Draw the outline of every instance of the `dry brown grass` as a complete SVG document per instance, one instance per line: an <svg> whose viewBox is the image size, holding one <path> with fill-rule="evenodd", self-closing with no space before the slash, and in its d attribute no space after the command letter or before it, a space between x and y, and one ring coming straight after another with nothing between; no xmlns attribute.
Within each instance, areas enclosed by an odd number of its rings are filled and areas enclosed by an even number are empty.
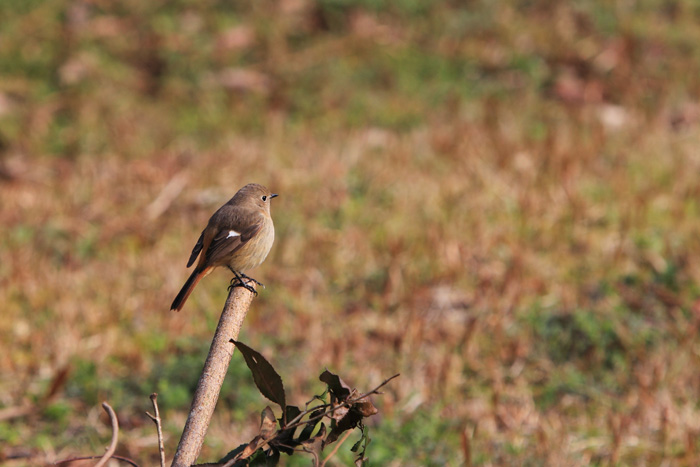
<svg viewBox="0 0 700 467"><path fill-rule="evenodd" d="M692 29L678 17L664 16L653 8L618 12L615 33L600 33L590 15L562 4L555 10L502 6L485 32L463 37L439 29L440 20L465 13L446 4L412 16L358 8L341 31L315 30L313 11L296 12L308 21L300 40L273 16L271 31L265 21L269 9L242 11L254 29L228 31L259 57L253 74L233 76L260 91L221 93L206 79L198 107L180 76L166 75L161 97L144 104L143 76L129 68L90 68L105 85L61 86L58 99L32 96L30 105L9 107L30 132L8 130L0 193L1 256L0 271L0 407L41 406L39 413L0 422L0 456L27 450L33 457L12 462L19 466L100 451L110 431L100 418L99 400L107 399L118 412L123 429L119 453L146 463L158 458L154 430L144 414L151 391L161 392L167 453L172 453L185 418L188 396L225 297L228 275L219 271L200 283L181 314L169 313L168 306L187 275L184 264L207 216L246 182L262 182L281 195L272 206L278 237L268 261L252 274L267 285L249 314L242 340L268 356L282 374L293 403L304 403L319 387L314 377L325 367L349 376L357 387L371 388L396 371L403 374L376 403L380 409L368 454L379 465L461 465L466 444L475 465L695 465L699 463L698 334L700 327L697 175L700 171L697 61ZM259 410L265 405L239 365L216 414L202 459L214 460L256 431ZM464 83L439 74L415 97L408 77L384 64L423 49L448 62L464 58L488 79ZM444 83L452 91L468 85L480 88L474 95L454 94L434 107L428 97ZM160 45L170 53L195 32L165 30ZM102 44L85 26L86 42L130 57L132 42ZM358 61L379 76L378 81L344 81ZM16 79L0 89L9 99L34 81ZM67 377L46 401L47 390L65 368ZM72 115L72 126L54 129L61 112ZM345 114L354 94L368 106ZM191 126L177 111L203 112ZM227 60L207 49L212 69ZM173 201L149 208L165 189ZM195 136L208 120L211 135ZM375 55L372 40L390 52ZM339 60L339 67L322 68L325 60ZM36 16L51 15L49 1ZM48 154L55 144L63 158ZM25 16L13 24L34 24Z"/></svg>

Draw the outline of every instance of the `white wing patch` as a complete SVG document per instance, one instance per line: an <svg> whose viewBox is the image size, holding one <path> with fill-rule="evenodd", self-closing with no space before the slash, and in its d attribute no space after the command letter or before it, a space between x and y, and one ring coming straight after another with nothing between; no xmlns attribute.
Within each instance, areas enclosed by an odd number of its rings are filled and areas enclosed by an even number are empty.
<svg viewBox="0 0 700 467"><path fill-rule="evenodd" d="M229 238L238 236L242 235L240 233L235 231L236 230L229 230L228 235L226 238Z"/></svg>

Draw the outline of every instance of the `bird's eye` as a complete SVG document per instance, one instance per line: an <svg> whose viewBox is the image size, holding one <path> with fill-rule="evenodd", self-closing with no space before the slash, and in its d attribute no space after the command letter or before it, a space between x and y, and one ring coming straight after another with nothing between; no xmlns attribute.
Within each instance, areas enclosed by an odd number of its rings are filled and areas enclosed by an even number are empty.
<svg viewBox="0 0 700 467"><path fill-rule="evenodd" d="M266 201L267 200L267 196L265 195L263 195L262 198L263 201Z"/></svg>

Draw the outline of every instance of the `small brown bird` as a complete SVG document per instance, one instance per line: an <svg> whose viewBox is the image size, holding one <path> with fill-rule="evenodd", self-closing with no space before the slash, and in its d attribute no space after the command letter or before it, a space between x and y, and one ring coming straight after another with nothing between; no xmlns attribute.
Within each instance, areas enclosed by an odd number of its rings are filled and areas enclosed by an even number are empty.
<svg viewBox="0 0 700 467"><path fill-rule="evenodd" d="M266 259L274 240L274 227L270 212L270 201L279 195L270 192L266 187L258 184L248 184L242 188L225 204L213 214L193 249L187 265L188 269L201 252L198 263L172 304L171 310L180 311L197 283L217 266L227 266L235 275L231 286L242 286L254 293L256 292L245 280L261 285L258 281L243 274L244 271L257 267Z"/></svg>

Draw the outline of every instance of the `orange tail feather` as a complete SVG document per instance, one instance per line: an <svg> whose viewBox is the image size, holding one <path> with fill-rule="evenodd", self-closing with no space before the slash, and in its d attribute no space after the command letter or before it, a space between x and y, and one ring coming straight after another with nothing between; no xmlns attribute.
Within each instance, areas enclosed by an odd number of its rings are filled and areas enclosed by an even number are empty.
<svg viewBox="0 0 700 467"><path fill-rule="evenodd" d="M171 311L180 311L191 293L200 280L210 272L210 267L203 270L194 270L174 300L171 306Z"/></svg>

